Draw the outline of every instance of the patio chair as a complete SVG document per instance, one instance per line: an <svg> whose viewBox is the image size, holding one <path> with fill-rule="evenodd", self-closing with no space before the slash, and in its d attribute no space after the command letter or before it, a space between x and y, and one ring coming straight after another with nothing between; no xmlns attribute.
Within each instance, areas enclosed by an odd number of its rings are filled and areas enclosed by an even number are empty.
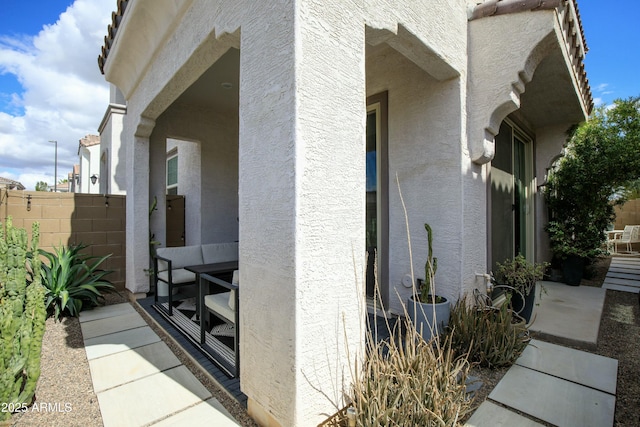
<svg viewBox="0 0 640 427"><path fill-rule="evenodd" d="M205 295L201 301L201 306L216 317L224 322L223 325L213 327L216 328L227 327L229 331L224 331L221 335L233 337L233 352L235 356L235 373L231 373L237 377L239 370L239 355L238 351L239 337L238 319L239 291L239 277L238 270L234 270L231 282L231 284L217 277L206 274L201 274L201 288L204 289L205 284L213 284L228 290L220 293ZM200 339L201 345L206 343L205 335L206 329L205 325L210 319L206 312L203 312L200 321L200 330L201 334Z"/></svg>
<svg viewBox="0 0 640 427"><path fill-rule="evenodd" d="M622 234L619 239L618 237L610 242L613 243L614 251L615 252L619 251L617 248L619 244L625 244L627 253L632 251L632 243L638 242L640 237L640 226L628 225L624 227L624 229Z"/></svg>

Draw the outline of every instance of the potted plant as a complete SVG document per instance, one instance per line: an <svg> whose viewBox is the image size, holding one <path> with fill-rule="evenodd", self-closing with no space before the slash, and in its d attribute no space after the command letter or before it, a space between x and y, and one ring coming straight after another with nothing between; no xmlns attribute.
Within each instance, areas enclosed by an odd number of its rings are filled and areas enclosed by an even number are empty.
<svg viewBox="0 0 640 427"><path fill-rule="evenodd" d="M522 254L518 254L515 258L506 260L502 263L497 263L497 271L496 280L500 288L496 289L497 292L506 292L510 297L510 303L514 312L523 317L527 323L530 321L535 299L535 283L543 278L546 268L550 265L547 263L530 263Z"/></svg>
<svg viewBox="0 0 640 427"><path fill-rule="evenodd" d="M558 263L561 268L564 283L573 286L579 286L582 279L586 262L600 254L599 241L594 237L602 233L594 230L587 232L580 232L583 230L576 230L571 221L550 221L547 226L547 230L550 240L550 246L554 256L554 260Z"/></svg>
<svg viewBox="0 0 640 427"><path fill-rule="evenodd" d="M437 269L437 258L433 258L433 250L432 248L433 236L432 230L428 223L424 225L427 234L428 242L428 253L425 265L425 275L424 279L418 279L417 284L419 291L414 287L413 293L409 299L407 313L412 324L426 341L444 330L448 324L450 313L450 302L445 297L432 294L432 285L434 285L435 274Z"/></svg>

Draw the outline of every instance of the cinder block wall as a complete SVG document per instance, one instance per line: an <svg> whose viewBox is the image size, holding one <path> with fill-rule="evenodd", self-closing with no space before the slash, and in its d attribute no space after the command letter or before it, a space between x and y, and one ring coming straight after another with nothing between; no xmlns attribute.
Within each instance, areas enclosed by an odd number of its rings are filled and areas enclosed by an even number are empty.
<svg viewBox="0 0 640 427"><path fill-rule="evenodd" d="M615 229L623 229L625 225L640 225L640 199L628 200L624 205L615 207L616 218L615 225Z"/></svg>
<svg viewBox="0 0 640 427"><path fill-rule="evenodd" d="M640 199L634 199L626 202L624 205L615 207L616 219L614 229L621 230L627 225L640 225ZM640 244L633 244L633 251L640 251Z"/></svg>
<svg viewBox="0 0 640 427"><path fill-rule="evenodd" d="M102 265L104 269L114 270L107 278L120 290L124 290L125 272L125 195L104 195L24 191L7 191L0 188L0 221L5 222L7 217L11 215L14 226L25 228L31 236L31 227L34 222L40 222L40 248L49 251L53 251L54 246L83 244L89 246L85 251L88 255L97 256L111 255Z"/></svg>

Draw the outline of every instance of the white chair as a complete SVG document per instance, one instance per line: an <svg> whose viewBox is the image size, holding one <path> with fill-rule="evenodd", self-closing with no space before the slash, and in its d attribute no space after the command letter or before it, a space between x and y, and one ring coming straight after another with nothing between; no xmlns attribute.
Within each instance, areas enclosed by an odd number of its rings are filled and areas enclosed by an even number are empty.
<svg viewBox="0 0 640 427"><path fill-rule="evenodd" d="M236 321L236 312L238 281L238 270L234 270L231 284L213 276L209 276L214 280L209 280L211 282L231 290L225 292L207 295L204 298L204 307L209 311L230 325L235 325Z"/></svg>
<svg viewBox="0 0 640 427"><path fill-rule="evenodd" d="M626 225L624 228L622 235L618 238L611 241L612 244L613 242L614 252L618 252L618 244L626 244L626 252L631 252L632 248L631 244L639 241L640 233L640 226Z"/></svg>
<svg viewBox="0 0 640 427"><path fill-rule="evenodd" d="M234 375L237 376L239 371L239 356L238 352L239 336L239 326L238 328L239 315L238 311L239 305L239 277L238 270L234 270L231 283L225 281L217 277L206 274L201 274L201 282L200 286L203 290L211 284L216 285L225 289L225 291L219 293L206 295L202 296L201 305L207 312L203 311L200 321L200 341L203 346L206 342L205 336L206 328L206 324L210 313L214 315L228 325L232 331L231 335L234 339L233 350L235 354L235 371Z"/></svg>

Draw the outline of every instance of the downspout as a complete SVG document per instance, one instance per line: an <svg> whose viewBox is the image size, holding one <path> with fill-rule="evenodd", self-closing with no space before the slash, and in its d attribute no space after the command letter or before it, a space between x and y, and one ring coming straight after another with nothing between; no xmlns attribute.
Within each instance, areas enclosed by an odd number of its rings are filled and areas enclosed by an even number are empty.
<svg viewBox="0 0 640 427"><path fill-rule="evenodd" d="M490 0L474 7L471 13L469 20L474 20L490 16L514 13L525 11L552 9L562 6L565 0Z"/></svg>

